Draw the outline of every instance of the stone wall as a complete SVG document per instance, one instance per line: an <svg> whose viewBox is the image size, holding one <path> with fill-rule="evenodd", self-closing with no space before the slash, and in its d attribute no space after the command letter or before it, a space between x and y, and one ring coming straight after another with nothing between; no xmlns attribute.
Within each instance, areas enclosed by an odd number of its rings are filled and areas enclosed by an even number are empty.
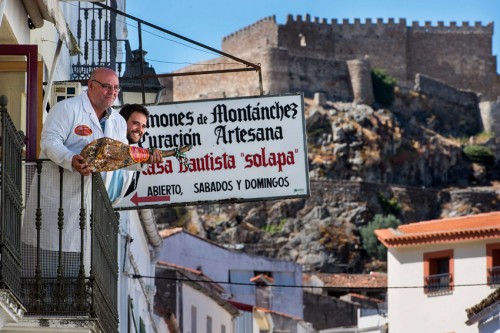
<svg viewBox="0 0 500 333"><path fill-rule="evenodd" d="M353 326L357 324L357 306L353 304L332 297L313 294L304 291L303 299L304 297L304 320L311 323L316 330L321 330L334 327L347 326Z"/></svg>
<svg viewBox="0 0 500 333"><path fill-rule="evenodd" d="M496 72L496 59L492 54L492 45L493 23L483 26L480 22L476 22L474 26L470 26L468 22L463 22L462 26L457 26L455 22L451 22L449 26L445 26L441 21L437 27L431 26L430 22L426 22L424 26L420 26L415 21L412 26L408 28L408 60L407 67L408 79L414 77L416 73L422 73L442 80L451 85L461 89L468 89L483 93L487 99L494 99L500 95L499 90L492 90L495 81L498 76Z"/></svg>
<svg viewBox="0 0 500 333"><path fill-rule="evenodd" d="M495 134L495 136L500 137L500 99L496 101L484 101L479 104L481 115L482 123L485 131L490 132Z"/></svg>
<svg viewBox="0 0 500 333"><path fill-rule="evenodd" d="M241 56L250 51L254 52L255 50L264 49L276 48L278 39L278 27L276 24L276 19L274 15L260 20L249 26L248 26L225 37L222 42L222 51L233 55L237 55Z"/></svg>
<svg viewBox="0 0 500 333"><path fill-rule="evenodd" d="M285 50L279 49L271 49L254 54L247 54L245 60L261 64L262 72L263 90L266 95L275 95L287 93L303 92L306 97L313 97L315 92L323 92L327 95L328 99L348 101L353 99L352 89L346 61L322 60L298 56L289 56ZM173 97L175 101L260 95L258 72L251 72L217 74L174 77ZM196 71L238 68L238 66L227 64L227 61L221 58L211 60L201 63L195 67L185 67L181 72L196 70Z"/></svg>
<svg viewBox="0 0 500 333"><path fill-rule="evenodd" d="M467 21L458 26L454 21L445 26L441 21L434 27L428 21L423 25L413 21L409 27L405 19L384 21L379 18L375 23L368 19L364 23L357 19L352 22L312 18L308 15L295 17L289 16L285 24L277 24L275 16L267 17L224 38L221 50L256 64L262 64L264 94L277 94L302 91L307 95L318 91L325 92L330 98L342 100L353 97L345 62L354 59L369 59L372 68L381 68L397 79L400 85L405 86L418 73L430 75L460 89L468 89L480 92L484 100L491 100L500 95L500 79L496 72L496 58L492 54L493 23L483 25L478 22L471 26ZM174 100L200 96L217 97L248 94L255 95L254 87L258 82L258 78L250 76L246 73L237 73L235 79L226 80L225 76L202 75L198 78L175 78L174 83ZM215 64L221 62L227 63L229 59L219 58L205 64L212 70L218 68ZM182 69L192 71L203 70L197 65Z"/></svg>
<svg viewBox="0 0 500 333"><path fill-rule="evenodd" d="M322 206L325 202L334 207L346 202L352 204L357 202L362 205L375 214L385 214L379 202L379 195L383 195L387 199L396 198L401 207L401 214L399 217L405 223L428 220L439 217L441 209L440 206L448 202L449 198L448 193L432 189L377 183L357 181L327 181L311 180L311 191L316 194L307 200L310 205ZM373 216L367 216L369 220ZM369 221L358 221L364 223Z"/></svg>

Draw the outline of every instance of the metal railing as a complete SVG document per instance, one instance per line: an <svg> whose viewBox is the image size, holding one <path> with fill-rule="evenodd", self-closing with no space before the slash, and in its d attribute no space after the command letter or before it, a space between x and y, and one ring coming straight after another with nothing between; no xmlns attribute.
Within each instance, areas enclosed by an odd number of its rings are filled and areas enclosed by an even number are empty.
<svg viewBox="0 0 500 333"><path fill-rule="evenodd" d="M452 289L451 282L452 278L451 274L447 273L437 274L424 277L425 288L424 286L425 293L436 293L447 292Z"/></svg>
<svg viewBox="0 0 500 333"><path fill-rule="evenodd" d="M76 39L82 54L77 56L77 63L72 66L72 79L83 83L88 79L91 72L98 67L109 67L116 71L121 78L121 83L137 84L143 94L143 103L145 103L145 90L151 82L158 82L158 78L169 78L183 76L193 76L217 74L249 72L256 72L258 76L258 84L260 95L264 95L261 65L252 63L240 58L163 28L117 9L116 2L107 0L103 3L99 2L89 3L78 3L79 11L76 32ZM125 54L127 58L131 55L127 47L128 40L119 38L120 24L126 24L128 29L136 28L139 37L138 54L144 55L143 40L144 27L152 29L153 34L161 36L165 35L179 40L191 47L198 47L202 49L234 61L235 65L231 68L199 71L189 71L161 74L156 74L142 55L139 60L140 64L138 71L134 71L133 75L125 75L127 66L131 66L130 62L124 62L116 55Z"/></svg>
<svg viewBox="0 0 500 333"><path fill-rule="evenodd" d="M59 167L49 160L37 160L26 165L27 175L27 199L21 236L22 246L22 302L27 311L26 316L86 317L97 320L105 332L118 332L118 310L117 297L118 263L117 253L118 247L118 217L111 205L100 174L96 173L89 177L84 177Z"/></svg>
<svg viewBox="0 0 500 333"><path fill-rule="evenodd" d="M118 278L118 217L111 205L100 174L95 174L85 179L76 173L76 181L64 182L65 179L75 179L75 173L66 171L49 161L26 162L23 168L23 155L24 135L16 129L7 111L7 98L0 95L0 196L0 289L10 290L26 309L26 316L33 315L47 317L76 317L97 320L105 333L118 332L117 282ZM66 223L71 223L79 229L70 231L76 240L77 251L65 252L63 246L67 240L62 236ZM80 204L69 206L68 187L80 195ZM26 202L23 212L23 176L26 180ZM45 171L55 170L53 179ZM68 178L64 175L74 175Z"/></svg>
<svg viewBox="0 0 500 333"><path fill-rule="evenodd" d="M488 284L491 285L499 285L500 283L500 266L496 266L488 269Z"/></svg>
<svg viewBox="0 0 500 333"><path fill-rule="evenodd" d="M22 196L21 192L22 184L22 153L24 137L22 133L17 131L7 111L7 99L3 94L0 98L1 141L0 164L0 220L0 289L9 289L19 300L21 295L21 284L19 278L21 271L20 244L20 232L22 208Z"/></svg>

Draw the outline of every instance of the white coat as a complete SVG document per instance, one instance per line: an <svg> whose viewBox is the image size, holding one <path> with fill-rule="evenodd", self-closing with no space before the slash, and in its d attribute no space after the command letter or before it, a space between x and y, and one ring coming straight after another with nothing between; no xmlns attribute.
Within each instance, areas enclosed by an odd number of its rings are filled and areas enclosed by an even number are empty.
<svg viewBox="0 0 500 333"><path fill-rule="evenodd" d="M64 226L62 236L63 241L62 248L64 252L79 252L82 246L79 222L80 216L81 198L80 194L81 184L81 175L73 170L71 161L74 155L79 154L84 146L96 139L103 137L109 137L128 144L126 135L127 131L126 120L117 112L112 109L103 132L98 119L86 92L80 95L57 103L49 112L43 127L40 146L40 159L48 158L56 164L44 162L42 172L41 184L42 218L41 240L40 245L42 249L57 251L59 247L58 210L60 206L59 185L59 166L64 167L64 184L62 193L64 213ZM24 243L36 246L36 230L34 225L35 219L37 178L36 174L31 187L32 194L28 199L23 227L22 239ZM86 233L89 229L90 197L90 184L91 176L86 176L84 180L86 212L87 216ZM115 202L121 200L131 181L133 172L123 172L124 178L124 185L121 195ZM112 177L112 172L103 172L102 176L107 189ZM139 165L132 168L138 171Z"/></svg>

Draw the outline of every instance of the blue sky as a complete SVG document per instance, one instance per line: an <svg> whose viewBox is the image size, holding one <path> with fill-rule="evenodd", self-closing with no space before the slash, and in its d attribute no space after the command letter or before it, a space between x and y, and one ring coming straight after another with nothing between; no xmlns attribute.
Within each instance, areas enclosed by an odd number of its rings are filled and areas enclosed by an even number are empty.
<svg viewBox="0 0 500 333"><path fill-rule="evenodd" d="M381 17L386 23L389 18L393 18L397 21L404 17L409 25L413 21L419 21L422 26L425 21L431 21L435 26L439 20L448 25L450 21L456 21L458 26L468 20L471 25L480 20L484 25L490 22L494 22L493 54L498 56L500 52L500 0L419 0L415 1L399 0L255 0L249 1L227 0L126 0L127 13L148 22L216 49L220 50L223 37L263 18L275 15L278 23L283 24L288 14L316 17L336 20L349 19L351 23L356 18L360 18L363 23L367 17L374 21ZM211 59L217 56L196 46L157 31L143 25L143 47L148 53L145 57L158 73L167 73L186 66L191 63ZM128 27L132 48L138 48L135 24Z"/></svg>

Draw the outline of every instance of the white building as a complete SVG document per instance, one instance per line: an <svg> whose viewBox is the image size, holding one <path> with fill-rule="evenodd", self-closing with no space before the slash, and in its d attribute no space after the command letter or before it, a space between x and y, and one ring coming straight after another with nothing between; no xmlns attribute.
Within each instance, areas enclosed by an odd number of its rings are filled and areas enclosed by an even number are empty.
<svg viewBox="0 0 500 333"><path fill-rule="evenodd" d="M95 185L96 204L91 207L93 219L85 221L85 228L93 229L92 247L84 250L91 258L82 260L85 273L81 280L52 277L20 278L23 263L20 256L20 237L19 228L22 222L23 199L28 195L25 186L30 185L38 152L38 142L46 108L61 98L67 98L79 93L79 89L54 92L50 86L56 81L70 81L75 78L75 64L84 64L84 57L91 59L97 66L112 65L124 60L123 52L111 53L109 48L81 48L78 54L79 46L92 39L102 44L109 40L126 40L125 19L113 20L111 13L86 1L30 0L0 0L0 95L6 95L8 102L0 98L2 135L0 162L2 167L1 192L2 197L0 251L0 332L158 332L153 317L154 269L161 242L151 210L141 210L122 213L120 223L103 188ZM96 36L91 36L84 17L85 11L96 20ZM125 9L125 0L101 2L118 10ZM76 79L85 82L92 67L81 67L80 75L86 71L87 77L77 75ZM58 195L59 187L55 184L53 189L41 189ZM115 35L104 33L108 25L114 27ZM22 146L25 138L18 134L19 129L26 135L26 146ZM72 82L65 87L79 87L80 83ZM54 297L56 288L60 288L58 297ZM41 215L41 223L47 223Z"/></svg>
<svg viewBox="0 0 500 333"><path fill-rule="evenodd" d="M316 333L317 331L313 328L311 324L304 321L300 318L294 317L286 314L255 306L240 303L233 301L228 301L240 310L241 314L237 319L236 324L238 333L257 333L262 332L277 333L281 332L298 333Z"/></svg>
<svg viewBox="0 0 500 333"><path fill-rule="evenodd" d="M374 231L378 238L388 249L388 307L389 331L394 333L447 332L477 332L477 328L466 324L467 316L465 309L487 297L499 282L500 272L500 213L482 214L402 225L395 229L383 229Z"/></svg>
<svg viewBox="0 0 500 333"><path fill-rule="evenodd" d="M221 294L224 289L201 272L165 262L158 262L156 270L156 283L158 291L155 300L155 309L159 317L157 320L158 332L165 333L192 332L190 333L203 332L244 333L236 329L236 319L240 314L237 308L222 298Z"/></svg>
<svg viewBox="0 0 500 333"><path fill-rule="evenodd" d="M299 318L303 318L303 297L301 288L294 288L285 286L300 286L302 282L302 271L301 266L295 263L251 255L229 249L177 228L177 229L162 230L160 233L164 241L160 256L161 260L201 271L215 281L220 283L226 290L226 297L240 303L263 307Z"/></svg>
<svg viewBox="0 0 500 333"><path fill-rule="evenodd" d="M155 281L155 267L162 244L152 210L147 209L121 212L118 262L119 266L119 291L118 295L119 313L119 332L140 332L140 327L144 327L147 332L158 332L155 322L154 311L154 296L156 292Z"/></svg>

